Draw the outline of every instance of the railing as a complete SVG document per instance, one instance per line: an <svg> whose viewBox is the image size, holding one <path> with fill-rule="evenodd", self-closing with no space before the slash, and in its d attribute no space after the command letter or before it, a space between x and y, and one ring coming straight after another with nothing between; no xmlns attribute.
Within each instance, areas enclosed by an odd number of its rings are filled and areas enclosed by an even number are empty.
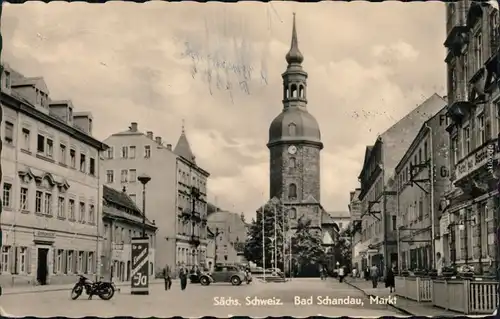
<svg viewBox="0 0 500 319"><path fill-rule="evenodd" d="M399 277L398 275L395 279L395 287L396 295L408 299L414 300L418 302L428 302L432 301L432 297L433 293L432 288L432 282L431 278L423 277Z"/></svg>
<svg viewBox="0 0 500 319"><path fill-rule="evenodd" d="M440 279L432 281L432 302L434 306L458 312L462 312L466 315L473 314L492 314L498 306L499 300L497 291L498 287L498 282L490 280L481 281L475 280L449 279L451 280Z"/></svg>

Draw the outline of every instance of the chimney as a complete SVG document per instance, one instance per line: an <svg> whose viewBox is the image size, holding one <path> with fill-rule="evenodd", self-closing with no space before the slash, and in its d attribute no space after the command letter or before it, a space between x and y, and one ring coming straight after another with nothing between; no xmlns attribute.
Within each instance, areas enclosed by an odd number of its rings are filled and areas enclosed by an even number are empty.
<svg viewBox="0 0 500 319"><path fill-rule="evenodd" d="M130 131L135 132L139 131L138 130L138 123L136 122L132 122L130 127Z"/></svg>
<svg viewBox="0 0 500 319"><path fill-rule="evenodd" d="M162 138L160 136L156 136L158 137L155 137L155 140L158 145L161 145L162 143Z"/></svg>
<svg viewBox="0 0 500 319"><path fill-rule="evenodd" d="M149 139L153 139L153 132L151 131L147 131L147 136Z"/></svg>
<svg viewBox="0 0 500 319"><path fill-rule="evenodd" d="M170 152L172 149L172 144L167 144L167 148Z"/></svg>

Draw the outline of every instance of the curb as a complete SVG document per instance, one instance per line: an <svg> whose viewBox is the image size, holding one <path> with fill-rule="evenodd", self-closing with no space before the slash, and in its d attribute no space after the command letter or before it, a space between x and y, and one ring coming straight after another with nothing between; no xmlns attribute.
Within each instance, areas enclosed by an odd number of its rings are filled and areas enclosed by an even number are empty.
<svg viewBox="0 0 500 319"><path fill-rule="evenodd" d="M398 311L403 313L409 316L417 316L419 315L410 312L400 307L390 304L386 305L397 310ZM377 297L377 296L366 293L364 290L351 283L348 281L344 280L345 283L351 287L352 287L359 291L363 292L364 295L368 297Z"/></svg>
<svg viewBox="0 0 500 319"><path fill-rule="evenodd" d="M67 291L71 290L71 287L59 288L53 287L55 288L50 289L36 290L28 290L14 291L8 292L10 291L5 291L1 294L3 295L16 295L31 294L48 292L52 292ZM124 287L129 286L129 283L126 284L116 285L116 289L115 291L120 293L121 291L121 287ZM152 282L148 284L150 285L163 284L163 282Z"/></svg>

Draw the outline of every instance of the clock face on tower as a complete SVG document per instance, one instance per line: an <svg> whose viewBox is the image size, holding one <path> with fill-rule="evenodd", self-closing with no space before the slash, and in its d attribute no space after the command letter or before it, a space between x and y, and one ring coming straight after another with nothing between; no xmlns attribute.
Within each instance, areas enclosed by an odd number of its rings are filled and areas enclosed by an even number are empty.
<svg viewBox="0 0 500 319"><path fill-rule="evenodd" d="M292 145L288 147L288 153L294 155L292 154L296 154L297 150L297 147L293 145Z"/></svg>

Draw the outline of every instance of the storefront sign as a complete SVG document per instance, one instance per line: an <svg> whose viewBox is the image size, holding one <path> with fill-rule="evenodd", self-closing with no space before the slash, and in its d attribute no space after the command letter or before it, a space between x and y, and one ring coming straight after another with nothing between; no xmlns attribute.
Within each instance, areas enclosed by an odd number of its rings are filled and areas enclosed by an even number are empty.
<svg viewBox="0 0 500 319"><path fill-rule="evenodd" d="M361 220L361 202L358 200L354 201L353 200L350 204L350 216L352 221Z"/></svg>
<svg viewBox="0 0 500 319"><path fill-rule="evenodd" d="M40 231L36 231L34 234L34 238L35 240L48 241L54 241L54 240L56 236L55 232Z"/></svg>
<svg viewBox="0 0 500 319"><path fill-rule="evenodd" d="M132 262L131 271L131 294L149 294L149 260L148 256L149 246L149 240L141 238L133 238L132 241L131 258Z"/></svg>
<svg viewBox="0 0 500 319"><path fill-rule="evenodd" d="M499 151L497 146L494 144L488 144L483 147L472 154L456 165L455 172L456 180L458 180L493 160L496 155Z"/></svg>

